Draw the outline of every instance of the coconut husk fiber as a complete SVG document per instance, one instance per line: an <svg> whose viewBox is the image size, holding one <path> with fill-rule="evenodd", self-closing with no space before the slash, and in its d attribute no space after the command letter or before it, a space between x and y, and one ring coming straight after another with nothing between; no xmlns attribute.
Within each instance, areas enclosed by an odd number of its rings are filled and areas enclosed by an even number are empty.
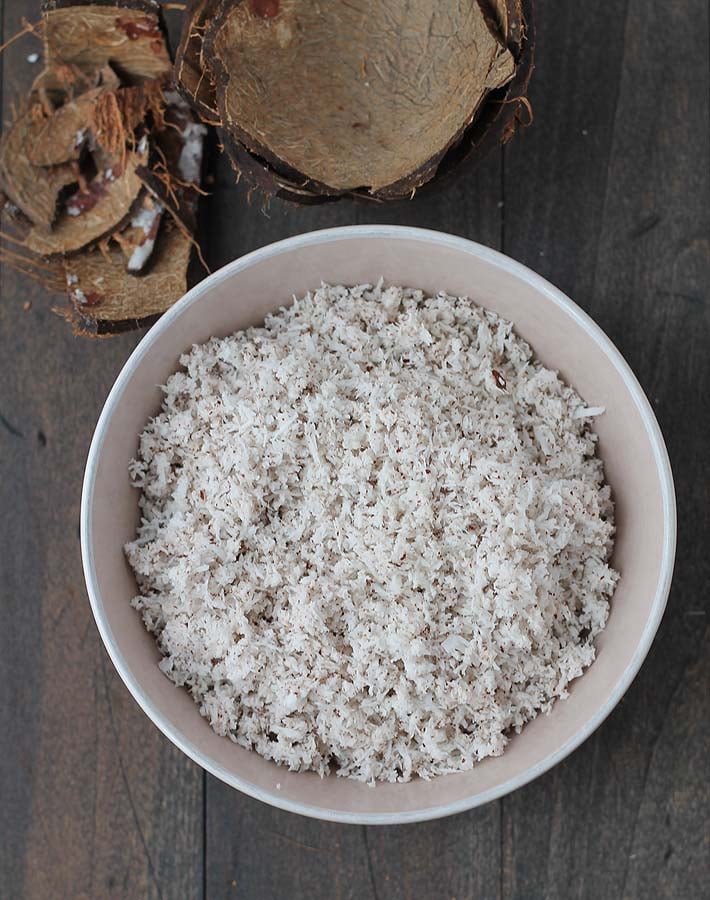
<svg viewBox="0 0 710 900"><path fill-rule="evenodd" d="M76 334L104 337L153 320L184 294L192 251L199 248L194 238L205 129L171 83L171 59L158 4L141 0L58 2L45 4L41 29L45 47L44 68L34 82L18 116L0 139L0 180L5 244L0 251L0 260L53 290L66 290L68 307L61 313L72 322Z"/></svg>
<svg viewBox="0 0 710 900"><path fill-rule="evenodd" d="M96 88L68 101L49 114L36 115L28 128L25 146L28 161L36 166L54 166L80 158L88 130L87 125L94 106L103 92L103 88Z"/></svg>
<svg viewBox="0 0 710 900"><path fill-rule="evenodd" d="M484 144L481 133L466 141L479 119L498 131L498 140L509 135L488 106L494 104L509 123L518 115L532 64L532 13L530 0L473 0L469 3L446 0L434 4L420 0L389 0L385 3L316 4L301 0L197 0L186 18L177 69L178 86L199 113L212 122L215 111L230 160L245 179L263 190L300 203L349 195L378 200L405 198L459 161L452 153L463 142L469 151ZM515 97L506 96L515 85Z"/></svg>
<svg viewBox="0 0 710 900"><path fill-rule="evenodd" d="M81 249L118 230L130 214L140 195L142 184L136 170L147 158L147 154L129 153L123 161L116 159L82 188L67 197L64 206L53 227L48 232L34 227L23 242L26 249L41 256L65 255Z"/></svg>

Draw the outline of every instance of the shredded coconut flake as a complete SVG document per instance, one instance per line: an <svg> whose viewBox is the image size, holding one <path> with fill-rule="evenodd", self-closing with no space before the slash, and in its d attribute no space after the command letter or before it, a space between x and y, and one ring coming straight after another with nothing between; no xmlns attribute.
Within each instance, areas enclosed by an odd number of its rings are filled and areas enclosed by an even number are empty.
<svg viewBox="0 0 710 900"><path fill-rule="evenodd" d="M608 565L614 531L612 503L588 420L575 414L586 406L576 392L538 362L510 324L467 299L383 286L323 287L251 329L192 348L166 386L162 412L144 429L130 475L141 493L142 520L136 539L125 548L141 592L133 601L164 654L159 667L175 684L187 686L215 731L293 770L331 771L365 781L402 781L469 769L486 756L501 754L511 735L555 701L595 658L594 638L604 627L617 575Z"/></svg>
<svg viewBox="0 0 710 900"><path fill-rule="evenodd" d="M157 230L156 224L162 215L164 208L162 204L154 203L151 207L142 209L131 218L131 227L143 230L144 236L141 243L136 246L129 258L127 268L129 272L140 272L152 253L155 245Z"/></svg>
<svg viewBox="0 0 710 900"><path fill-rule="evenodd" d="M200 123L189 122L182 131L183 144L178 162L178 170L182 179L188 183L199 183L201 179L201 174L204 139L207 133L206 126Z"/></svg>
<svg viewBox="0 0 710 900"><path fill-rule="evenodd" d="M149 207L144 207L131 217L131 226L135 228L139 228L143 230L144 234L148 235L153 228L156 220L163 213L163 206L159 203L154 203Z"/></svg>
<svg viewBox="0 0 710 900"><path fill-rule="evenodd" d="M593 407L584 407L584 406L577 409L573 414L573 418L577 419L582 418L592 418L601 415L605 412L605 407L601 406Z"/></svg>
<svg viewBox="0 0 710 900"><path fill-rule="evenodd" d="M151 255L155 244L155 238L145 238L142 243L135 247L130 256L127 265L128 272L140 272Z"/></svg>

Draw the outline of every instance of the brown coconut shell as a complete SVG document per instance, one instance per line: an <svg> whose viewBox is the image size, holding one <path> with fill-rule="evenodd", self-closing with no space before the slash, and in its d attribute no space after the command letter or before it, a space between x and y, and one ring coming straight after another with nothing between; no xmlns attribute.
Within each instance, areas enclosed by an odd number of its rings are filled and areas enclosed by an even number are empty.
<svg viewBox="0 0 710 900"><path fill-rule="evenodd" d="M148 122L161 121L166 104L163 93L164 85L162 80L155 79L136 86L123 86L99 96L93 104L86 121L95 140L105 152L115 155L121 154L126 145L135 142L135 134L145 131Z"/></svg>
<svg viewBox="0 0 710 900"><path fill-rule="evenodd" d="M110 0L51 0L42 6L46 65L51 69L58 65L72 65L87 73L93 73L109 65L129 84L165 76L172 70L172 63L164 37L165 30L159 5L149 0L123 0L117 3Z"/></svg>
<svg viewBox="0 0 710 900"><path fill-rule="evenodd" d="M127 272L135 275L149 270L156 245L164 213L164 207L147 191L143 191L139 200L132 210L130 219L124 229L113 234L113 239L118 245L123 253Z"/></svg>
<svg viewBox="0 0 710 900"><path fill-rule="evenodd" d="M70 304L68 311L61 312L72 324L76 334L95 337L105 337L151 323L170 307L185 293L187 286L187 272L192 249L192 242L171 223L162 223L149 268L145 274L138 275L127 272L124 252L118 245L103 252L98 249L84 251L64 260L64 267Z"/></svg>
<svg viewBox="0 0 710 900"><path fill-rule="evenodd" d="M219 5L220 0L195 0L188 11L176 53L175 64L175 80L179 91L187 102L192 106L203 120L213 125L220 124L214 85L211 74L203 57L205 32Z"/></svg>
<svg viewBox="0 0 710 900"><path fill-rule="evenodd" d="M512 106L502 118L514 120L531 69L532 43L524 28L532 15L530 0L481 0L468 6L455 3L393 3L374 5L365 16L350 4L318 5L296 0L269 2L222 0L202 37L200 4L194 4L184 31L200 49L190 58L203 60L206 82L214 84L225 149L234 165L247 180L264 191L301 203L349 195L378 200L405 198L457 162L454 152L484 115L489 127L503 125L487 108L492 102L498 112ZM481 133L465 143L468 150L481 144ZM194 97L194 88L181 84L184 95ZM257 13L266 11L277 15L265 19ZM517 94L509 95L509 87L515 85Z"/></svg>
<svg viewBox="0 0 710 900"><path fill-rule="evenodd" d="M27 149L31 144L31 133L42 112L41 107L33 105L18 116L2 137L0 144L0 183L6 196L30 221L39 230L47 231L55 220L57 213L59 196L66 187L77 182L76 173L69 164L44 167L34 164L28 159Z"/></svg>
<svg viewBox="0 0 710 900"><path fill-rule="evenodd" d="M25 239L24 246L28 251L44 257L70 254L96 242L120 228L126 220L139 198L143 186L137 170L147 159L147 153L129 152L123 161L115 159L110 166L104 168L83 188L66 198L63 208L50 232L34 227Z"/></svg>
<svg viewBox="0 0 710 900"><path fill-rule="evenodd" d="M515 73L512 55L493 34L478 3L419 0L372 5L369 10L346 4L320 6L299 0L282 0L276 16L266 19L256 11L254 3L223 0L205 38L206 57L216 83L217 104L225 131L265 160L306 176L309 182L324 192L341 193L365 189L376 197L379 192L405 194L431 178L441 157L467 126L488 90L499 87ZM406 30L407 44L399 37Z"/></svg>
<svg viewBox="0 0 710 900"><path fill-rule="evenodd" d="M26 152L27 158L35 166L52 166L78 159L82 153L88 132L88 124L94 105L102 93L104 88L96 88L68 101L48 115L37 116L27 130Z"/></svg>
<svg viewBox="0 0 710 900"><path fill-rule="evenodd" d="M76 333L102 337L151 322L184 293L194 240L204 126L197 122L189 106L169 85L172 67L159 6L148 0L56 0L43 6L45 66L31 88L22 113L2 137L0 151L0 199L11 231L2 233L9 243L0 249L0 260L55 291L66 289L70 308L61 313L72 321Z"/></svg>
<svg viewBox="0 0 710 900"><path fill-rule="evenodd" d="M77 66L57 64L51 67L46 67L35 77L30 90L30 101L39 103L48 117L64 103L85 91L100 86L100 76L96 73L88 74L81 71Z"/></svg>

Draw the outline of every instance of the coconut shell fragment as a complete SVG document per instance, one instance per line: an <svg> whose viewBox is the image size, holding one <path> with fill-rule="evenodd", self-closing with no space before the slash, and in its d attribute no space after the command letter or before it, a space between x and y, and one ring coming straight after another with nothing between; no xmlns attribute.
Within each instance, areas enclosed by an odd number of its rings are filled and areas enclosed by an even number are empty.
<svg viewBox="0 0 710 900"><path fill-rule="evenodd" d="M70 305L66 316L72 323L76 333L91 336L106 336L148 324L164 312L185 293L187 285L186 276L192 249L191 241L176 228L166 224L157 243L150 269L146 274L138 275L127 272L124 253L118 246L103 254L99 249L84 251L64 261L64 267Z"/></svg>
<svg viewBox="0 0 710 900"><path fill-rule="evenodd" d="M196 228L204 142L207 130L204 125L196 121L191 109L176 91L165 91L165 98L168 104L164 113L162 127L153 130L157 161L151 167L143 166L138 169L138 174L146 189L186 235L192 235Z"/></svg>
<svg viewBox="0 0 710 900"><path fill-rule="evenodd" d="M162 121L163 112L166 104L163 94L164 86L161 80L156 79L137 86L120 87L113 91L104 93L98 97L89 114L89 127L97 143L108 153L119 154L150 116Z"/></svg>
<svg viewBox="0 0 710 900"><path fill-rule="evenodd" d="M130 220L124 229L115 233L113 237L123 252L125 260L126 270L130 273L137 274L146 270L151 262L164 212L164 207L148 192L144 191L139 202L132 212Z"/></svg>
<svg viewBox="0 0 710 900"><path fill-rule="evenodd" d="M173 68L165 40L159 4L150 2L102 3L98 0L91 2L63 2L55 0L44 4L43 9L45 56L49 68L57 64L72 64L84 72L93 73L110 64L125 82L135 83L168 75Z"/></svg>
<svg viewBox="0 0 710 900"><path fill-rule="evenodd" d="M4 134L0 143L0 183L5 194L38 229L48 230L56 218L59 196L63 189L78 180L74 170L68 165L45 167L35 165L29 160L27 150L32 144L32 131L42 110L37 107L32 107L20 114Z"/></svg>
<svg viewBox="0 0 710 900"><path fill-rule="evenodd" d="M136 170L148 155L131 153L122 164L118 159L113 165L98 173L85 187L68 196L53 228L47 233L36 228L31 230L24 243L25 249L42 256L48 256L69 254L89 245L118 229L128 217L141 192L142 184Z"/></svg>
<svg viewBox="0 0 710 900"><path fill-rule="evenodd" d="M29 161L35 166L52 166L79 159L88 134L87 124L95 103L103 92L103 88L96 88L68 101L50 114L36 117L29 127L27 133L26 153Z"/></svg>

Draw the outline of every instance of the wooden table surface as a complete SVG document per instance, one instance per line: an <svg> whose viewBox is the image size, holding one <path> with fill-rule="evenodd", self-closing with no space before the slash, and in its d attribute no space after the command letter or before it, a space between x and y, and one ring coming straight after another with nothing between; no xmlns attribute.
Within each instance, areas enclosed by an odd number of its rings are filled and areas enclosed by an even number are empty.
<svg viewBox="0 0 710 900"><path fill-rule="evenodd" d="M82 578L78 532L81 477L92 430L113 380L141 334L96 343L73 338L41 290L6 269L1 272L0 481L0 895L4 898L164 898L469 900L473 898L697 898L708 897L709 659L707 610L710 518L708 465L710 406L710 191L708 11L707 0L608 0L602 3L539 0L538 65L533 80L534 126L449 188L403 204L376 208L342 203L301 210L274 202L265 215L236 182L225 160L215 158L216 186L205 206L203 243L212 268L278 238L326 226L368 222L406 223L457 233L503 250L549 278L593 316L630 362L653 404L668 444L676 481L679 514L678 561L668 609L648 659L621 704L580 750L534 783L478 810L426 824L384 828L331 825L281 812L241 795L200 770L162 736L131 699L105 654L91 616ZM40 47L29 37L11 46L2 56L3 112L34 71L26 56ZM2 23L5 40L37 9L22 0L5 0Z"/></svg>

